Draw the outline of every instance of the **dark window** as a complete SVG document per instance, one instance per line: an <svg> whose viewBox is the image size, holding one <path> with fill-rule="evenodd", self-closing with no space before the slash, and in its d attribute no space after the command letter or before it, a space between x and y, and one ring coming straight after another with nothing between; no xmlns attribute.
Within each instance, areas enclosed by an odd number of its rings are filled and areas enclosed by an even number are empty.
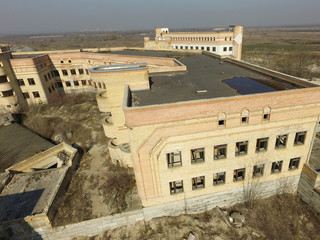
<svg viewBox="0 0 320 240"><path fill-rule="evenodd" d="M0 76L0 83L3 83L8 82L6 75L2 75L4 76Z"/></svg>
<svg viewBox="0 0 320 240"><path fill-rule="evenodd" d="M223 51L226 52L227 51L227 47L223 47Z"/></svg>
<svg viewBox="0 0 320 240"><path fill-rule="evenodd" d="M241 168L241 169L234 170L234 175L233 177L234 181L241 181L245 179L245 168Z"/></svg>
<svg viewBox="0 0 320 240"><path fill-rule="evenodd" d="M188 46L186 46L185 49L188 50Z"/></svg>
<svg viewBox="0 0 320 240"><path fill-rule="evenodd" d="M213 52L217 51L216 50L216 47L213 47Z"/></svg>
<svg viewBox="0 0 320 240"><path fill-rule="evenodd" d="M275 148L282 148L286 147L287 139L288 135L278 135L276 138Z"/></svg>
<svg viewBox="0 0 320 240"><path fill-rule="evenodd" d="M229 51L232 51L234 49L231 47L229 47Z"/></svg>
<svg viewBox="0 0 320 240"><path fill-rule="evenodd" d="M253 168L253 177L258 177L263 176L264 168L264 164L259 164L261 165L255 165Z"/></svg>
<svg viewBox="0 0 320 240"><path fill-rule="evenodd" d="M180 46L180 49L183 49L183 46Z"/></svg>
<svg viewBox="0 0 320 240"><path fill-rule="evenodd" d="M207 51L210 51L210 47L207 47Z"/></svg>
<svg viewBox="0 0 320 240"><path fill-rule="evenodd" d="M5 107L10 108L11 108L11 105L8 105Z"/></svg>
<svg viewBox="0 0 320 240"><path fill-rule="evenodd" d="M103 85L103 89L106 89L106 87L105 83L101 84Z"/></svg>
<svg viewBox="0 0 320 240"><path fill-rule="evenodd" d="M204 148L200 148L196 149L192 149L191 152L191 163L196 163L205 161L205 155Z"/></svg>
<svg viewBox="0 0 320 240"><path fill-rule="evenodd" d="M267 150L268 140L268 138L259 138L261 139L257 139L256 148L256 152L265 151Z"/></svg>
<svg viewBox="0 0 320 240"><path fill-rule="evenodd" d="M39 92L37 91L33 92L34 99L35 98L39 98L40 96Z"/></svg>
<svg viewBox="0 0 320 240"><path fill-rule="evenodd" d="M9 90L5 91L2 91L2 96L5 97L9 97L14 95L13 92L13 90Z"/></svg>
<svg viewBox="0 0 320 240"><path fill-rule="evenodd" d="M60 81L59 81L55 83L57 88L62 88L63 86L62 82Z"/></svg>
<svg viewBox="0 0 320 240"><path fill-rule="evenodd" d="M304 144L306 136L306 131L302 132L297 132L295 136L294 145L300 145Z"/></svg>
<svg viewBox="0 0 320 240"><path fill-rule="evenodd" d="M199 49L197 45L195 48L197 51Z"/></svg>
<svg viewBox="0 0 320 240"><path fill-rule="evenodd" d="M17 79L19 86L24 86L25 84L23 79Z"/></svg>
<svg viewBox="0 0 320 240"><path fill-rule="evenodd" d="M45 81L48 81L48 79L47 75L44 75Z"/></svg>
<svg viewBox="0 0 320 240"><path fill-rule="evenodd" d="M68 63L71 63L71 60L68 60Z"/></svg>
<svg viewBox="0 0 320 240"><path fill-rule="evenodd" d="M190 49L193 50L193 46L190 46Z"/></svg>
<svg viewBox="0 0 320 240"><path fill-rule="evenodd" d="M271 173L277 173L281 172L283 161L275 161L277 162L273 162L272 165L271 169Z"/></svg>
<svg viewBox="0 0 320 240"><path fill-rule="evenodd" d="M264 114L263 117L264 122L265 121L269 121L270 119L270 114Z"/></svg>
<svg viewBox="0 0 320 240"><path fill-rule="evenodd" d="M70 87L71 86L71 82L69 81L65 81L66 87Z"/></svg>
<svg viewBox="0 0 320 240"><path fill-rule="evenodd" d="M181 156L181 152L180 151L176 151L178 152L167 153L167 161L168 167L172 167L181 166L182 164Z"/></svg>
<svg viewBox="0 0 320 240"><path fill-rule="evenodd" d="M78 80L74 80L74 84L75 86L79 86L79 81Z"/></svg>
<svg viewBox="0 0 320 240"><path fill-rule="evenodd" d="M248 141L244 141L240 142L237 142L236 144L235 155L237 156L242 155L246 155L247 153L248 145Z"/></svg>
<svg viewBox="0 0 320 240"><path fill-rule="evenodd" d="M52 91L50 87L48 89L49 93L53 92Z"/></svg>
<svg viewBox="0 0 320 240"><path fill-rule="evenodd" d="M23 95L24 98L26 99L30 98L29 93L28 92L24 92Z"/></svg>
<svg viewBox="0 0 320 240"><path fill-rule="evenodd" d="M81 82L83 86L86 85L86 80L81 80Z"/></svg>
<svg viewBox="0 0 320 240"><path fill-rule="evenodd" d="M85 69L86 73L86 75L89 75L89 73L88 69Z"/></svg>
<svg viewBox="0 0 320 240"><path fill-rule="evenodd" d="M51 71L53 72L53 75L59 77L60 76L59 71L55 70Z"/></svg>
<svg viewBox="0 0 320 240"><path fill-rule="evenodd" d="M214 159L223 159L227 157L227 144L222 144L224 145L220 145L214 146Z"/></svg>
<svg viewBox="0 0 320 240"><path fill-rule="evenodd" d="M64 61L62 60L60 60L60 63L64 63Z"/></svg>
<svg viewBox="0 0 320 240"><path fill-rule="evenodd" d="M242 117L241 120L242 125L243 124L247 124L249 119L248 117Z"/></svg>
<svg viewBox="0 0 320 240"><path fill-rule="evenodd" d="M213 176L213 185L215 185L224 184L225 182L225 180L226 172L220 172L218 173L214 173Z"/></svg>
<svg viewBox="0 0 320 240"><path fill-rule="evenodd" d="M35 82L33 78L29 78L27 79L29 84L30 85L35 85Z"/></svg>
<svg viewBox="0 0 320 240"><path fill-rule="evenodd" d="M205 176L202 176L198 177L192 178L192 188L193 190L198 189L204 188L205 186Z"/></svg>
<svg viewBox="0 0 320 240"><path fill-rule="evenodd" d="M51 86L53 92L55 89L54 85Z"/></svg>
<svg viewBox="0 0 320 240"><path fill-rule="evenodd" d="M299 167L300 157L298 158L294 158L290 159L289 166L289 170L293 170L298 168Z"/></svg>
<svg viewBox="0 0 320 240"><path fill-rule="evenodd" d="M201 47L201 50L204 50L204 47Z"/></svg>
<svg viewBox="0 0 320 240"><path fill-rule="evenodd" d="M78 69L79 73L80 74L84 74L84 73L83 69Z"/></svg>
<svg viewBox="0 0 320 240"><path fill-rule="evenodd" d="M70 69L71 75L76 75L76 73L75 69L71 69L71 71Z"/></svg>
<svg viewBox="0 0 320 240"><path fill-rule="evenodd" d="M169 183L170 193L170 194L174 194L183 192L183 180L178 180L180 181L174 181Z"/></svg>
<svg viewBox="0 0 320 240"><path fill-rule="evenodd" d="M225 126L225 120L219 120L218 123L219 126Z"/></svg>
<svg viewBox="0 0 320 240"><path fill-rule="evenodd" d="M227 41L227 37L225 37L225 41Z"/></svg>
<svg viewBox="0 0 320 240"><path fill-rule="evenodd" d="M67 70L62 70L63 75L65 76L69 75L68 74Z"/></svg>

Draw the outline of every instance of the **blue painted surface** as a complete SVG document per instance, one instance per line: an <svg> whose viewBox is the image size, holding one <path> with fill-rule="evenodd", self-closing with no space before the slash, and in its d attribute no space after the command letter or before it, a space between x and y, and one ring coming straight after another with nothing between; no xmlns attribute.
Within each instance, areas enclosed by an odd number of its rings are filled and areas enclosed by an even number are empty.
<svg viewBox="0 0 320 240"><path fill-rule="evenodd" d="M238 93L243 95L250 94L259 93L272 92L277 91L277 90L269 86L259 82L255 80L250 78L236 77L234 78L221 81L223 82L232 88L236 89Z"/></svg>

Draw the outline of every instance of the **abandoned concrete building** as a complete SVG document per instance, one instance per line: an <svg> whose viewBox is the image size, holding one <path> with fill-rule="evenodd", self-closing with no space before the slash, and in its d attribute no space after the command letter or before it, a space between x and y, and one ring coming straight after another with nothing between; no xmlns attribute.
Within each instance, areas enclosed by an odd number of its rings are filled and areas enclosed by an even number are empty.
<svg viewBox="0 0 320 240"><path fill-rule="evenodd" d="M10 233L19 236L31 236L33 229L46 227L50 227L62 197L65 192L71 176L77 165L80 158L77 150L68 144L62 143L55 145L46 140L27 129L17 124L0 128L0 138L1 142L0 153L0 231L10 228Z"/></svg>
<svg viewBox="0 0 320 240"><path fill-rule="evenodd" d="M142 49L111 51L107 53L77 52L55 52L44 54L17 55L1 54L2 68L3 82L11 92L16 96L12 101L4 103L14 107L37 103L40 98L43 103L54 101L55 94L87 89L97 90L96 98L105 135L110 139L108 147L111 157L114 161L133 168L140 197L147 214L154 217L164 213L176 215L186 212L202 212L217 206L228 206L244 200L244 192L255 190L258 197L266 197L284 191L295 191L299 182L303 166L308 163L315 135L318 129L320 112L320 87L312 82L237 60L241 58L242 26L234 26L228 32L206 33L200 39L195 35L185 36L179 33L169 33L167 29L156 29L159 44L169 44L167 48L148 46ZM193 41L202 41L208 43L209 49L200 44L191 46ZM181 50L189 52L185 55Z"/></svg>
<svg viewBox="0 0 320 240"><path fill-rule="evenodd" d="M198 50L203 51L207 51L216 54L220 56L227 56L241 61L242 44L243 30L243 26L229 26L229 28L221 28L215 29L210 32L169 32L169 28L156 28L155 32L156 34L155 41L150 41L149 37L144 38L144 44L146 49L155 50L171 50L196 51Z"/></svg>

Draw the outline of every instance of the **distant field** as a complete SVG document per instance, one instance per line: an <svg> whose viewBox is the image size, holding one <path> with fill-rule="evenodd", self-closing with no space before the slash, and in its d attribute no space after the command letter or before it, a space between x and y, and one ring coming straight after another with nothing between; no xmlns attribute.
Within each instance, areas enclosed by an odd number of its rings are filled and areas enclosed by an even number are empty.
<svg viewBox="0 0 320 240"><path fill-rule="evenodd" d="M242 60L256 64L299 77L308 78L320 78L320 26L290 27L248 28L244 26L243 53ZM5 43L19 45L26 45L36 50L53 50L68 49L91 48L125 47L143 47L143 38L146 37L154 38L154 30L149 30L145 31L117 32L92 32L70 33L17 35L0 35L0 43ZM209 31L212 29L192 29L192 31ZM180 29L177 31L184 31Z"/></svg>

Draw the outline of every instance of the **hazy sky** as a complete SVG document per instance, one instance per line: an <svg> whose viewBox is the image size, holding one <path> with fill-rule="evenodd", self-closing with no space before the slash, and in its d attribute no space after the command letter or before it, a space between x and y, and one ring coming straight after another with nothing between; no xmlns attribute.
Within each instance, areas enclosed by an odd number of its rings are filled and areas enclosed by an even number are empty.
<svg viewBox="0 0 320 240"><path fill-rule="evenodd" d="M165 26L172 28L217 27L226 27L230 25L259 26L298 25L315 24L320 24L320 0L206 0L159 0L155 1L149 0L116 0L112 1L106 0L0 0L0 33L27 33L60 32L91 30L131 30L152 29L156 27Z"/></svg>

